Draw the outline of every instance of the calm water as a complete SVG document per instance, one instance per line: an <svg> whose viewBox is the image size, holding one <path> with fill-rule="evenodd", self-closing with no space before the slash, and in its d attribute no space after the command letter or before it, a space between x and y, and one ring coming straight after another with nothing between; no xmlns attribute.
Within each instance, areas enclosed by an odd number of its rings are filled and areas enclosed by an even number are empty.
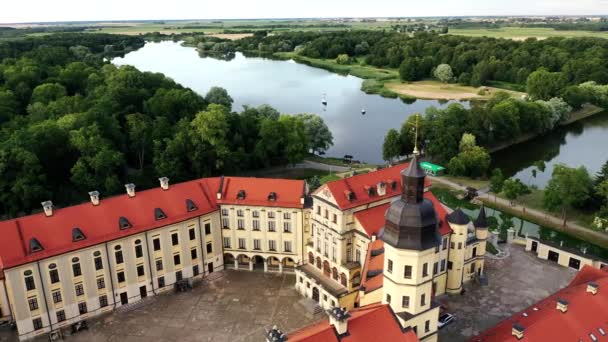
<svg viewBox="0 0 608 342"><path fill-rule="evenodd" d="M348 153L356 159L373 163L382 163L382 145L385 134L391 128L398 128L412 113L423 113L428 106L447 107L437 101L419 100L412 104L406 104L398 99L389 99L374 95L368 95L360 90L362 79L351 76L344 76L290 61L280 61L261 58L248 58L238 52L235 59L228 61L200 57L194 48L184 47L178 43L166 41L158 43L148 43L144 48L112 61L118 65L130 64L144 71L160 72L203 95L214 85L226 88L235 101L232 109L240 111L243 105L257 106L263 104L269 104L283 113L315 113L321 115L333 133L335 145L326 153L330 156L341 157ZM549 179L554 165L558 163L564 163L571 166L585 165L591 174L595 174L608 158L608 113L604 113L560 129L544 136L493 154L494 167L500 167L509 176L514 175L525 182L544 187ZM537 160L544 160L547 164L546 170L533 179L530 165ZM321 100L325 92L328 104L324 109ZM360 115L363 108L367 111L367 115Z"/></svg>
<svg viewBox="0 0 608 342"><path fill-rule="evenodd" d="M241 111L243 105L257 106L263 104L268 104L283 113L293 114L302 113L314 113L323 117L334 137L334 145L326 154L330 156L341 157L347 154L353 155L355 159L375 163L382 163L382 144L385 135L390 128L399 129L402 123L412 114L418 112L423 113L428 106L446 107L437 101L419 100L409 106L398 99L389 99L374 95L368 95L360 90L362 79L351 76L344 76L290 61L280 61L261 58L250 58L238 53L232 61L224 61L211 58L201 58L194 48L184 47L178 43L166 41L158 43L148 43L145 47L122 58L113 59L113 63L117 65L130 64L144 71L161 72L178 82L204 95L213 85L225 88L234 99L233 110ZM324 92L329 105L324 109L321 103ZM367 111L367 115L360 115L363 108Z"/></svg>

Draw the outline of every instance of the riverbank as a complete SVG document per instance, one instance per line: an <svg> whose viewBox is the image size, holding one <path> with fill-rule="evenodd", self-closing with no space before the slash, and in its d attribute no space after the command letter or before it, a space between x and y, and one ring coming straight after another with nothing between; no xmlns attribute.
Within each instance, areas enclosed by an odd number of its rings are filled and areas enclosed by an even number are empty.
<svg viewBox="0 0 608 342"><path fill-rule="evenodd" d="M387 89L400 95L410 96L419 99L430 99L453 100L463 101L466 100L485 100L491 98L497 91L503 91L508 93L515 98L521 98L527 94L521 92L493 87L474 87L457 84L445 84L435 80L428 80L412 82L402 82L399 80L393 80L385 83L384 85Z"/></svg>
<svg viewBox="0 0 608 342"><path fill-rule="evenodd" d="M600 113L604 111L604 109L600 107L590 104L584 104L581 109L572 112L568 115L568 119L564 121L559 123L559 126L565 126ZM486 147L489 153L493 153L510 147L515 145L529 141L533 139L542 135L538 133L530 133L519 136L518 138L503 142L497 145L493 146Z"/></svg>

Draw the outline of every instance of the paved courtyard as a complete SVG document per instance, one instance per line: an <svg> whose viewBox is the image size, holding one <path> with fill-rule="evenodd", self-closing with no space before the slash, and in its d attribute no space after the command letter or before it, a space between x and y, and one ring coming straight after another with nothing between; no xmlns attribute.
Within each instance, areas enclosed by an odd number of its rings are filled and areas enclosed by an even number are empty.
<svg viewBox="0 0 608 342"><path fill-rule="evenodd" d="M520 311L553 293L567 285L577 272L574 270L560 266L545 260L538 259L531 253L526 252L522 246L512 245L510 248L511 256L502 260L486 259L486 273L489 279L489 286L481 286L472 284L465 288L466 292L464 296L453 296L441 298L441 302L447 304L449 312L455 315L455 319L451 324L440 330L439 335L440 341L465 341L513 314Z"/></svg>
<svg viewBox="0 0 608 342"><path fill-rule="evenodd" d="M290 331L307 325L324 318L324 314L318 314L314 317L298 302L302 299L294 289L295 279L294 274L266 274L258 272L234 271L219 272L220 277L215 280L198 283L191 292L181 293L170 293L148 298L148 302L141 307L125 312L117 312L89 320L89 330L80 332L65 339L69 341L85 341L89 342L106 341L184 341L243 342L263 340L264 328L277 324L282 330ZM4 339L8 333L0 333L0 341L13 341L17 338Z"/></svg>

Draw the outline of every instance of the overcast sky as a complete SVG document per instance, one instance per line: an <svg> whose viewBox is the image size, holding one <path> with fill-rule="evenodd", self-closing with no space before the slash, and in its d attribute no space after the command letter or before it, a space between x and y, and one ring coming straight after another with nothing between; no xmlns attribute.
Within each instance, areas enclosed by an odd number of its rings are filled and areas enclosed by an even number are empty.
<svg viewBox="0 0 608 342"><path fill-rule="evenodd" d="M189 19L228 19L253 18L345 17L460 16L475 15L593 15L608 14L608 0L422 0L302 0L298 1L281 0L134 0L2 0L0 12L0 23L59 21L110 20Z"/></svg>

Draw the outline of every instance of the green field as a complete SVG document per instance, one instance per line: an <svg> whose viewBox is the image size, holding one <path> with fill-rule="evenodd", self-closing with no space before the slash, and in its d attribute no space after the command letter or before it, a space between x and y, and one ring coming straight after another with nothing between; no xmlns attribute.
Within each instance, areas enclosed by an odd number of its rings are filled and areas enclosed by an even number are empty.
<svg viewBox="0 0 608 342"><path fill-rule="evenodd" d="M450 28L449 33L454 35L475 36L484 36L500 38L506 38L522 40L531 37L535 37L539 39L553 37L595 37L608 38L608 32L575 31L570 31L556 30L552 28L531 28L509 27L503 27L496 29L454 29Z"/></svg>

